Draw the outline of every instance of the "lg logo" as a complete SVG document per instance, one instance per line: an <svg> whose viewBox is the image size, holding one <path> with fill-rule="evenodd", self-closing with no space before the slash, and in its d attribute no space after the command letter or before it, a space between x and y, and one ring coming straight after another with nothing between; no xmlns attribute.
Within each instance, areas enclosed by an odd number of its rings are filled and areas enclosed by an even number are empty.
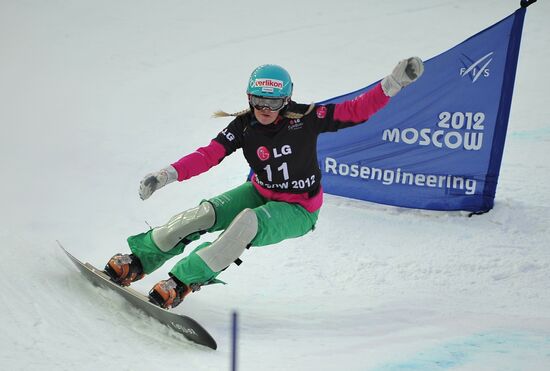
<svg viewBox="0 0 550 371"><path fill-rule="evenodd" d="M292 154L292 150L290 146L291 145L284 145L280 148L273 148L273 154L274 158L279 158L283 156L290 155ZM268 148L264 146L259 146L261 147L258 147L256 152L258 157L261 161L267 161L271 156L270 152Z"/></svg>
<svg viewBox="0 0 550 371"><path fill-rule="evenodd" d="M270 157L270 153L268 149L264 146L262 146L258 148L256 153L257 153L258 158L262 161L267 161Z"/></svg>

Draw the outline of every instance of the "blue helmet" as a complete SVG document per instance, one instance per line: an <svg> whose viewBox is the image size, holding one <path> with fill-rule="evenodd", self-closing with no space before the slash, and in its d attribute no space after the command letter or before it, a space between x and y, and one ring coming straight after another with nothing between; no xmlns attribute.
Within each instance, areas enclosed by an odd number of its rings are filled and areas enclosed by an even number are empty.
<svg viewBox="0 0 550 371"><path fill-rule="evenodd" d="M283 98L292 96L293 84L289 73L283 68L277 65L267 64L257 67L251 74L247 90L247 94L264 97L277 98Z"/></svg>

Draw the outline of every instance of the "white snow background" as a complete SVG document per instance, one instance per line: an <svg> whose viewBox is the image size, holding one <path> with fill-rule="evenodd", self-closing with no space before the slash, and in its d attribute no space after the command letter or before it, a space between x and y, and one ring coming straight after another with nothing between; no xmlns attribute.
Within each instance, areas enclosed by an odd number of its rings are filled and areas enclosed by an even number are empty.
<svg viewBox="0 0 550 371"><path fill-rule="evenodd" d="M550 106L549 102L550 4L542 0L527 9L508 134L494 210L485 215L468 218L465 213L418 211L327 196L316 230L302 238L245 252L241 267L232 266L219 277L230 284L209 286L188 298L176 311L197 319L218 340L218 351L198 346L129 307L121 297L88 284L56 245L57 238L77 257L100 267L116 252L127 252L126 237L167 221L172 215L244 182L248 169L240 151L200 177L167 186L143 203L136 192L141 178L209 142L229 121L209 118L217 108L235 112L247 106L245 89L250 71L261 63L283 64L293 74L296 100L308 104L355 90L389 74L398 60L415 54L428 60L512 13L519 5L519 0L313 1L117 0L76 1L0 0L0 101L1 147L0 370L227 370L230 366L230 315L234 309L240 314L239 370L550 370ZM175 259L134 286L144 293L170 269Z"/></svg>

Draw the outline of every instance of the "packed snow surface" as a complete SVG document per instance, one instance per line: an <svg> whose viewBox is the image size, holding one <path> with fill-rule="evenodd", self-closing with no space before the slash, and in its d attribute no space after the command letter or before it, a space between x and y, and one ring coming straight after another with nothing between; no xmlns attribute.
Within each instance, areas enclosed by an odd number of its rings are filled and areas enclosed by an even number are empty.
<svg viewBox="0 0 550 371"><path fill-rule="evenodd" d="M234 112L246 107L245 87L251 70L261 63L285 65L295 80L295 100L307 103L340 95L367 85L389 74L398 60L415 54L428 60L512 13L520 1L437 1L304 1L116 1L4 0L0 2L0 164L2 169L0 231L1 242L0 370L38 370L157 369L224 370L230 367L230 319L233 309L240 313L239 370L550 370L550 105L548 101L550 45L550 3L541 0L527 10L508 133L494 210L487 214L468 218L464 212L434 212L395 208L327 195L316 230L302 238L245 252L241 267L232 266L220 276L228 285L212 285L189 297L176 311L193 317L207 328L220 344L217 352L196 345L133 309L113 293L89 285L67 259L54 241L59 240L75 255L101 268L115 252L127 252L126 237L164 223L173 215L242 183L248 170L240 151L199 177L163 188L144 203L137 195L138 183L147 172L155 171L208 143L229 121L209 118L217 108ZM143 293L166 276L172 261L134 286Z"/></svg>

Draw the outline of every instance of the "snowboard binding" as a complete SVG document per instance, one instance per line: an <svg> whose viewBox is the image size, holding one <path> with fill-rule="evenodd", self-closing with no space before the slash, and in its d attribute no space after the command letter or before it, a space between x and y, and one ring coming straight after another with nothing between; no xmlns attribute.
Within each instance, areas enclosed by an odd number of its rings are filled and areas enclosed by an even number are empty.
<svg viewBox="0 0 550 371"><path fill-rule="evenodd" d="M110 277L112 281L122 286L128 286L133 282L139 280L145 276L141 262L134 254L120 254L120 253L113 256L106 265L104 271Z"/></svg>
<svg viewBox="0 0 550 371"><path fill-rule="evenodd" d="M149 293L149 301L152 303L165 309L173 308L180 304L183 301L184 297L194 290L173 276L172 276L167 280L163 280L159 282L153 287Z"/></svg>

